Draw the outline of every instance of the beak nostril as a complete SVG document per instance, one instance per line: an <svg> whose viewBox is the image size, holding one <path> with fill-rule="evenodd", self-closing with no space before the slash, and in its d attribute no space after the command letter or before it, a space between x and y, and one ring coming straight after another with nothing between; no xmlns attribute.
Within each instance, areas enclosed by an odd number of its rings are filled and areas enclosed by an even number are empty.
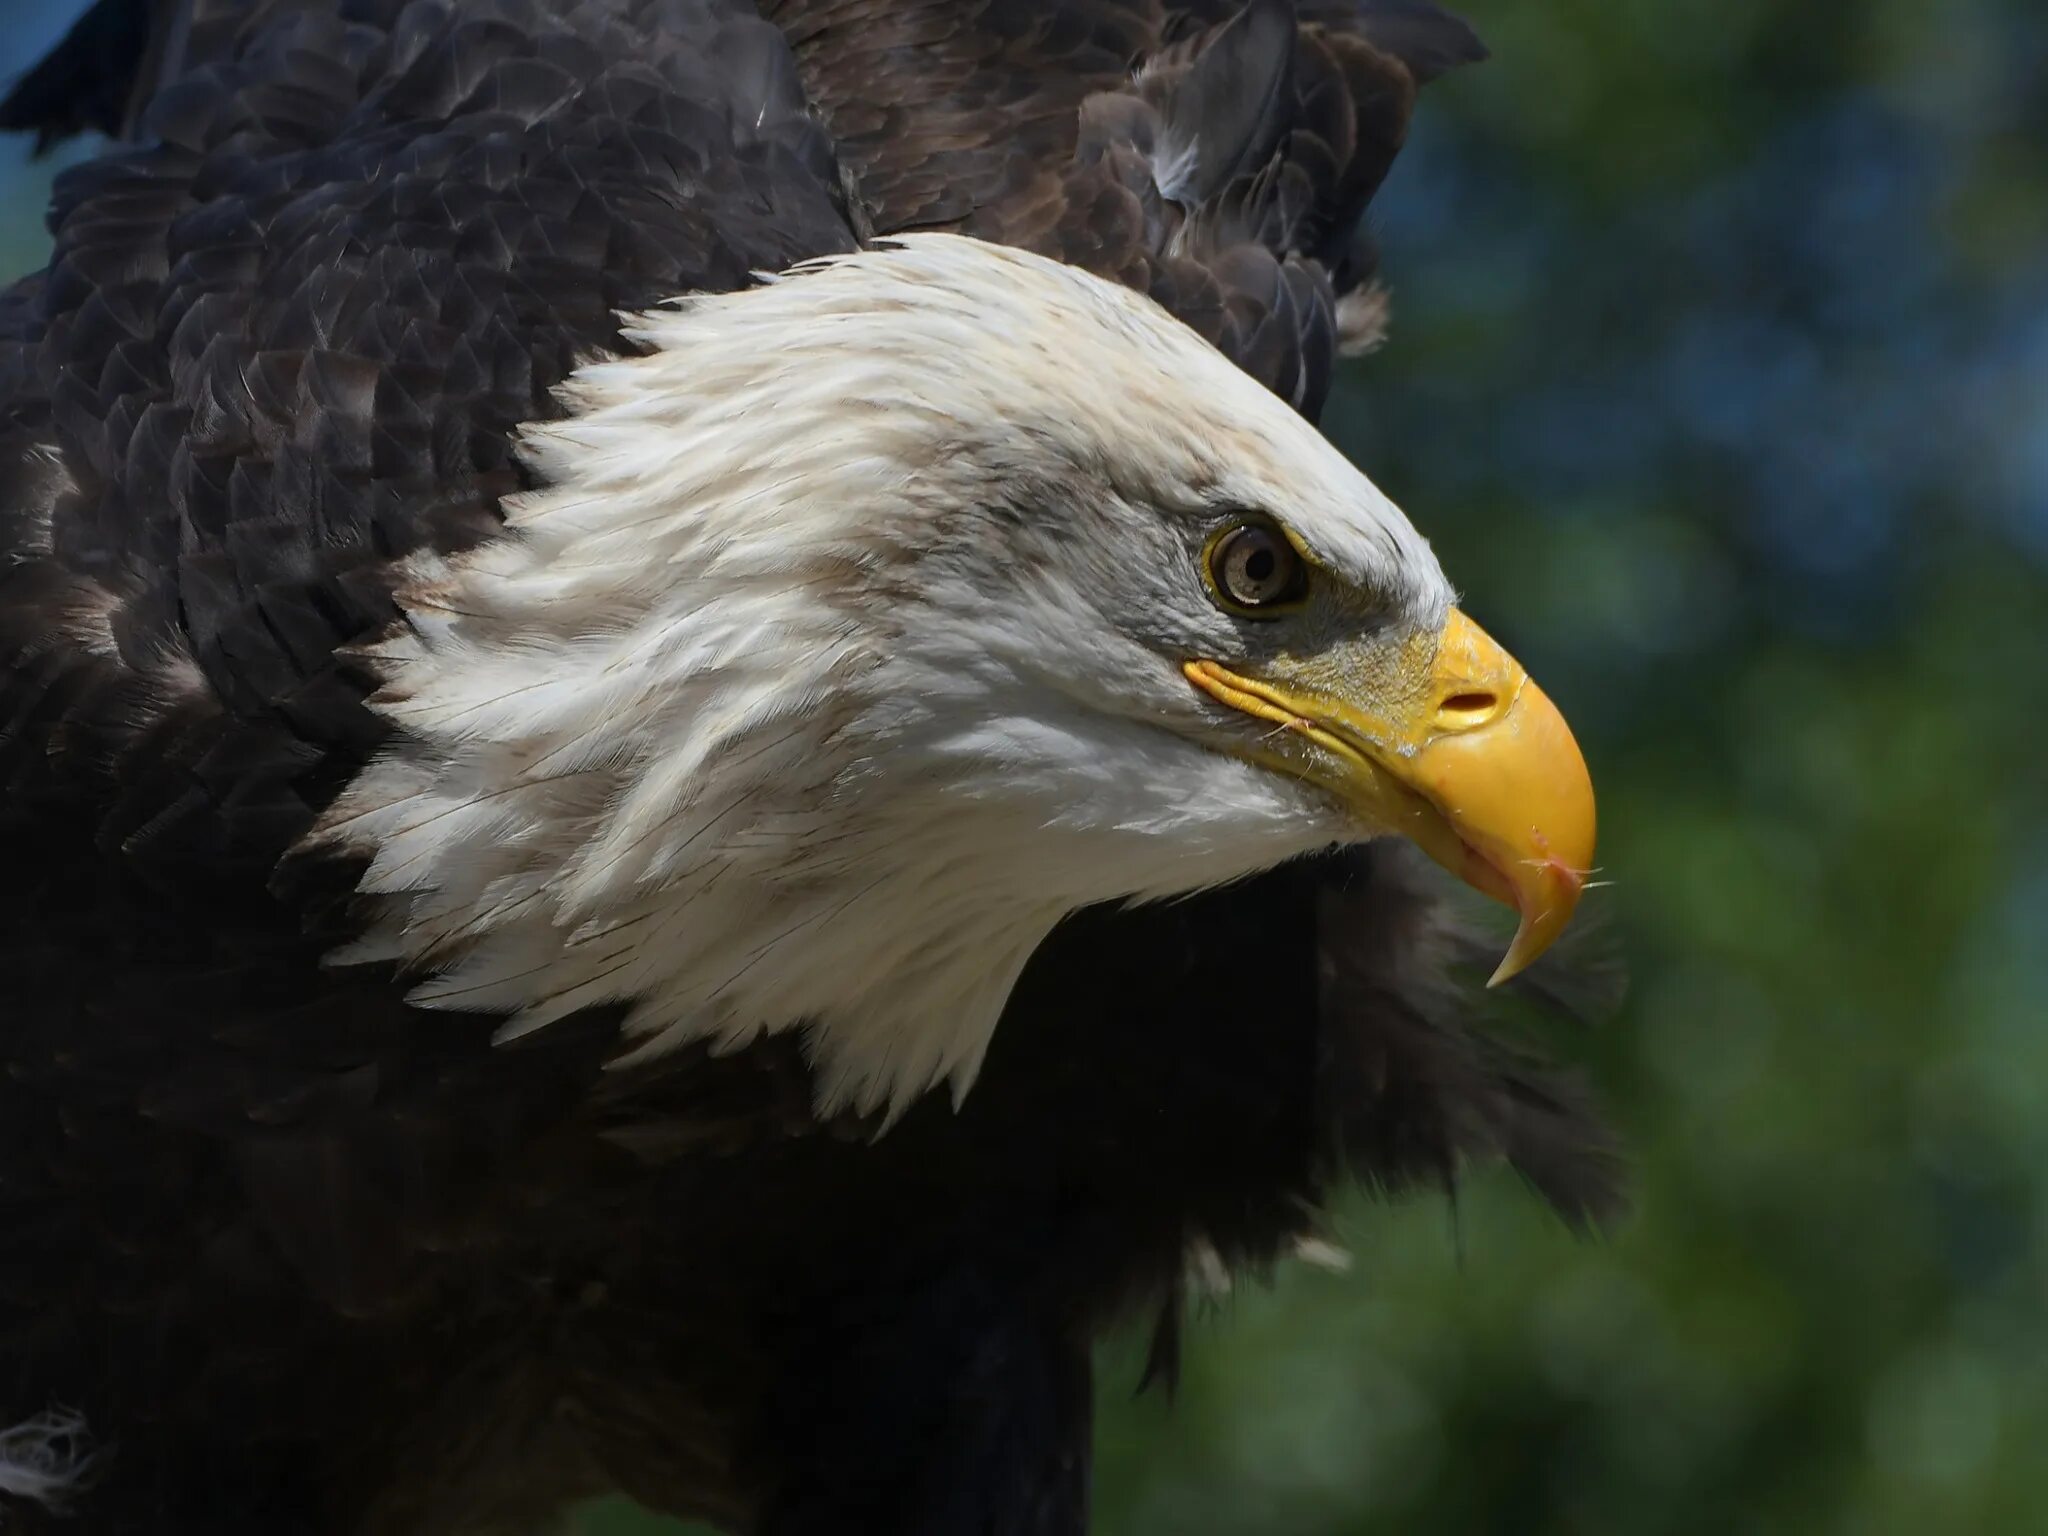
<svg viewBox="0 0 2048 1536"><path fill-rule="evenodd" d="M1489 691L1468 691L1452 695L1444 699L1438 707L1438 718L1440 725L1448 727L1480 725L1497 710L1499 703L1497 695Z"/></svg>

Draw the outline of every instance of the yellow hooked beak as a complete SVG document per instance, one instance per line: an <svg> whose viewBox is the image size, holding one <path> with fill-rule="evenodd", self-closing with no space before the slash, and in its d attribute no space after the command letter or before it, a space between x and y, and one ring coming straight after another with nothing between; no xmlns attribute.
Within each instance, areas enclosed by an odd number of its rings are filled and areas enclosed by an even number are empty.
<svg viewBox="0 0 2048 1536"><path fill-rule="evenodd" d="M1277 753L1334 792L1373 826L1404 835L1471 885L1518 910L1521 926L1489 985L1498 985L1533 963L1564 930L1592 869L1596 813L1590 778L1574 738L1557 709L1514 659L1464 614L1453 609L1432 650L1393 670L1412 674L1394 689L1402 703L1382 714L1352 695L1361 691L1346 669L1290 665L1283 679L1251 678L1204 659L1183 665L1188 680L1225 705L1281 728L1308 752ZM1384 667L1369 672L1384 681Z"/></svg>

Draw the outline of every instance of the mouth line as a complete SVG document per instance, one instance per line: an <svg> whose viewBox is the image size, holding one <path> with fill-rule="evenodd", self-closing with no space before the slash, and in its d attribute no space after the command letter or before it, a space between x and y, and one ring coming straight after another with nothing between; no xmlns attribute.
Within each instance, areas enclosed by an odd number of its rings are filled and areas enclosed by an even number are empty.
<svg viewBox="0 0 2048 1536"><path fill-rule="evenodd" d="M1464 879L1511 906L1519 906L1513 883L1490 855L1460 834L1453 820L1424 794L1405 783L1378 761L1374 748L1344 729L1340 722L1312 718L1302 713L1288 694L1204 659L1183 663L1183 674L1198 688L1229 708L1311 742L1342 762L1354 781L1315 771L1313 765L1276 754L1269 755L1335 799L1348 813L1359 818L1360 800L1356 779L1364 776L1401 820L1388 824L1370 823L1374 832L1406 837L1426 849L1448 840L1456 844L1462 856Z"/></svg>
<svg viewBox="0 0 2048 1536"><path fill-rule="evenodd" d="M1319 720L1301 714L1286 696L1264 684L1227 670L1212 661L1200 660L1183 663L1183 673L1196 687L1232 709L1305 738L1353 764L1377 773L1385 772L1361 747Z"/></svg>

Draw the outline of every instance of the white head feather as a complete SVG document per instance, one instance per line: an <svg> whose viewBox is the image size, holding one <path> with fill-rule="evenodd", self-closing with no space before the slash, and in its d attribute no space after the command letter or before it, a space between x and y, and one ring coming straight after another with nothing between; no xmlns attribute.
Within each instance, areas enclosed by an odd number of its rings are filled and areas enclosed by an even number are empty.
<svg viewBox="0 0 2048 1536"><path fill-rule="evenodd" d="M503 1010L516 1033L592 1004L623 1001L646 1050L807 1026L823 1106L897 1110L943 1079L966 1091L1022 964L1060 917L1090 902L1187 892L1365 833L1320 792L1212 748L1214 707L1180 673L1185 658L1231 654L1243 626L1212 603L1199 576L1203 538L1229 511L1254 508L1285 522L1326 568L1379 594L1390 622L1434 626L1451 597L1429 549L1390 503L1309 426L1150 301L1068 266L963 238L927 234L809 267L746 292L687 299L628 325L646 355L586 366L563 391L568 418L527 429L523 451L544 486L507 506L510 535L453 561L419 561L400 595L411 624L377 650L389 684L375 702L399 734L332 809L320 836L371 858L361 889L387 899L373 932L340 959L397 958L425 977L411 996L425 1006Z"/></svg>

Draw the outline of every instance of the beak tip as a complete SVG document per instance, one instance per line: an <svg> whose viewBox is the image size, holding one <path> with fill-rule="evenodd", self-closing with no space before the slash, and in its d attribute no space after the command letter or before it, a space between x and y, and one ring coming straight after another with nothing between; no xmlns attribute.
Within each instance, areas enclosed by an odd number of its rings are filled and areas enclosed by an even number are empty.
<svg viewBox="0 0 2048 1536"><path fill-rule="evenodd" d="M1528 942L1531 923L1525 919L1515 938L1486 983L1487 990L1497 989L1529 968L1548 946L1547 942Z"/></svg>
<svg viewBox="0 0 2048 1536"><path fill-rule="evenodd" d="M1547 858L1534 870L1531 878L1515 881L1512 899L1521 919L1509 948L1487 983L1488 988L1498 987L1531 967L1551 946L1569 924L1584 890L1585 878L1579 870L1554 858Z"/></svg>

